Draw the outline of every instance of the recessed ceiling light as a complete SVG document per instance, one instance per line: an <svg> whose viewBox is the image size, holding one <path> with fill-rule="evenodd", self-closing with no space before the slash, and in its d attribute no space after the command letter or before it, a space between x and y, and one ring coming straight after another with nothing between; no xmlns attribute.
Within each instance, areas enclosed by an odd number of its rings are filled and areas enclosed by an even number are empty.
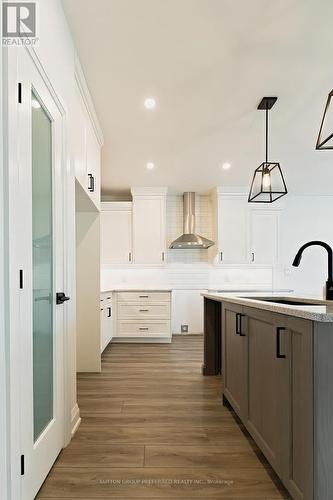
<svg viewBox="0 0 333 500"><path fill-rule="evenodd" d="M150 97L145 99L144 104L145 108L150 110L155 108L156 106L156 100L154 98Z"/></svg>
<svg viewBox="0 0 333 500"><path fill-rule="evenodd" d="M221 166L223 170L227 170L231 168L231 164L228 162L226 162L221 165Z"/></svg>
<svg viewBox="0 0 333 500"><path fill-rule="evenodd" d="M155 168L155 167L154 163L150 162L147 162L146 167L148 170L151 170Z"/></svg>

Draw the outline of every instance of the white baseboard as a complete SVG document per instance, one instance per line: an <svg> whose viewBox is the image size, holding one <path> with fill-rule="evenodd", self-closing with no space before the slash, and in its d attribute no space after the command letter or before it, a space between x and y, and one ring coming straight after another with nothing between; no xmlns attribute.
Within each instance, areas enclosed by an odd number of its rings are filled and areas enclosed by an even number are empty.
<svg viewBox="0 0 333 500"><path fill-rule="evenodd" d="M77 404L76 403L71 412L71 437L73 438L80 425L81 421L80 412L79 408Z"/></svg>

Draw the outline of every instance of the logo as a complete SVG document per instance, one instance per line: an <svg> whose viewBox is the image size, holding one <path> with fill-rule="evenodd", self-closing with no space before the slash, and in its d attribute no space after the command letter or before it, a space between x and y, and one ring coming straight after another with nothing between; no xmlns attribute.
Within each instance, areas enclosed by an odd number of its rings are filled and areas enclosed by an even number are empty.
<svg viewBox="0 0 333 500"><path fill-rule="evenodd" d="M38 6L36 1L20 1L2 2L2 45L34 45L38 42L37 31L37 8Z"/></svg>

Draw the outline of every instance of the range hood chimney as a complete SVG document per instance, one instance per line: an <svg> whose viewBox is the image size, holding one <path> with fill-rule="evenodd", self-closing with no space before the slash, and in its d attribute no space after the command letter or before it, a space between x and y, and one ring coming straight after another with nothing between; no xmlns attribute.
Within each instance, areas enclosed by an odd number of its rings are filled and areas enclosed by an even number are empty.
<svg viewBox="0 0 333 500"><path fill-rule="evenodd" d="M195 233L195 192L185 192L183 196L183 228L184 234L175 240L171 243L169 248L174 249L206 249L215 244L214 242Z"/></svg>

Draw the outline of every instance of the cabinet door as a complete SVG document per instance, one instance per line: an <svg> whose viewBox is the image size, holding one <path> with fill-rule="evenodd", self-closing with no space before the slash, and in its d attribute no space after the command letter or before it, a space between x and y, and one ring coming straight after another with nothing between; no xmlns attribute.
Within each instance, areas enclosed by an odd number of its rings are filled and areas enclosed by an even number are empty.
<svg viewBox="0 0 333 500"><path fill-rule="evenodd" d="M218 204L218 215L217 219L218 229L218 263L223 264L234 264L245 263L249 261L248 242L248 208L245 196L236 196L232 198L220 198Z"/></svg>
<svg viewBox="0 0 333 500"><path fill-rule="evenodd" d="M250 214L250 258L252 263L266 265L273 265L277 263L278 259L278 211L265 211L258 209L260 210L252 210Z"/></svg>
<svg viewBox="0 0 333 500"><path fill-rule="evenodd" d="M109 304L105 304L101 310L101 352L103 352L111 340L112 338L112 312L111 305Z"/></svg>
<svg viewBox="0 0 333 500"><path fill-rule="evenodd" d="M290 383L290 332L282 327L274 320L275 316L271 313L263 311L253 312L252 308L247 316L248 336L249 344L248 361L249 365L248 371L249 376L248 387L249 394L247 427L259 446L282 480L286 481L288 476L290 464L290 400L291 396ZM277 315L276 321L281 320L281 315Z"/></svg>
<svg viewBox="0 0 333 500"><path fill-rule="evenodd" d="M86 117L85 112L83 106L82 100L78 94L75 103L75 120L78 125L74 127L73 134L73 140L74 162L75 176L78 180L87 193L87 178L86 155Z"/></svg>
<svg viewBox="0 0 333 500"><path fill-rule="evenodd" d="M101 265L106 266L116 264L127 264L131 262L131 238L131 211L127 210L110 210L110 211L101 211Z"/></svg>
<svg viewBox="0 0 333 500"><path fill-rule="evenodd" d="M137 264L160 264L164 262L165 248L165 197L149 197L137 196L133 202L133 250L134 262Z"/></svg>
<svg viewBox="0 0 333 500"><path fill-rule="evenodd" d="M105 312L104 307L102 308L100 308L100 344L101 352L103 352L104 348L106 326L105 321Z"/></svg>
<svg viewBox="0 0 333 500"><path fill-rule="evenodd" d="M99 206L100 202L100 146L98 142L94 131L90 122L87 120L87 126L86 139L87 149L86 158L87 164L86 168L87 174L86 180L87 186L88 191L90 196L97 206Z"/></svg>
<svg viewBox="0 0 333 500"><path fill-rule="evenodd" d="M313 497L313 445L314 441L313 430L314 419L313 416L313 407L314 403L313 394L313 326L312 322L299 318L287 318L291 341L291 356L292 360L291 375L292 398L291 399L291 417L292 444L291 463L289 481L287 486L294 499L301 500L311 500Z"/></svg>
<svg viewBox="0 0 333 500"><path fill-rule="evenodd" d="M222 307L222 352L223 360L222 364L223 380L223 393L237 414L242 418L246 418L247 410L247 341L246 326L244 320L245 319L242 313L242 307L233 304L225 303Z"/></svg>

